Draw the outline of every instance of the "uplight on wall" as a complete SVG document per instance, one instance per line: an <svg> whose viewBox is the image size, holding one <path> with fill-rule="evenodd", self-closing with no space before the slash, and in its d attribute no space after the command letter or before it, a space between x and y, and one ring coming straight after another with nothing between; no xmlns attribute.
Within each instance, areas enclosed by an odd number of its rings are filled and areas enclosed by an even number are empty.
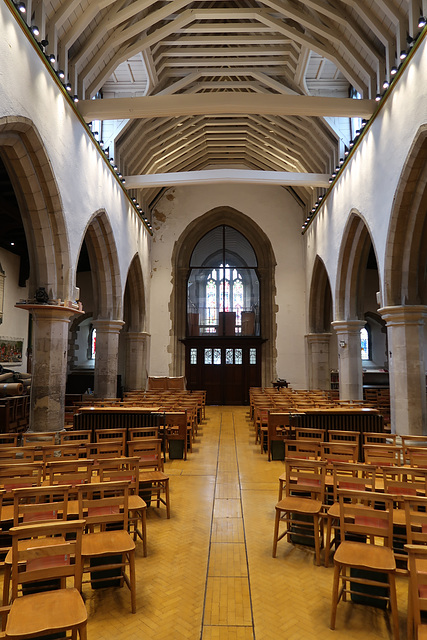
<svg viewBox="0 0 427 640"><path fill-rule="evenodd" d="M2 267L0 262L0 325L3 321L4 307L4 300L5 280L6 274Z"/></svg>

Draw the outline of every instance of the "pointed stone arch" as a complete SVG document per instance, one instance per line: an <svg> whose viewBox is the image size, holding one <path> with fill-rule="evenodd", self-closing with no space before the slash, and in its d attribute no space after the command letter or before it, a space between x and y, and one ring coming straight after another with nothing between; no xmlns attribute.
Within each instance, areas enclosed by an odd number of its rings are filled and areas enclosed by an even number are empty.
<svg viewBox="0 0 427 640"><path fill-rule="evenodd" d="M70 256L68 239L59 190L49 158L40 135L31 120L23 117L0 117L0 152L13 186L20 210L28 247L30 266L30 277L29 286L31 294L39 287L44 287L52 299L68 299L73 297L72 283L70 271Z"/></svg>
<svg viewBox="0 0 427 640"><path fill-rule="evenodd" d="M95 213L88 224L84 237L87 246L91 268L94 300L93 314L95 319L110 319L117 320L122 318L123 310L122 293L118 255L117 249L111 224L105 211L101 210Z"/></svg>
<svg viewBox="0 0 427 640"><path fill-rule="evenodd" d="M202 215L188 225L175 243L172 255L173 283L170 306L172 329L170 348L173 354L171 376L184 375L184 359L185 353L184 346L180 340L186 336L186 291L190 260L193 249L199 240L211 230L220 225L229 225L244 235L251 244L257 257L260 286L261 324L261 334L265 341L263 353L263 372L262 377L264 386L271 385L271 380L276 379L276 335L277 331L275 297L276 292L274 274L276 262L271 243L261 227L250 218L241 212L231 207L225 206L215 208Z"/></svg>
<svg viewBox="0 0 427 640"><path fill-rule="evenodd" d="M145 331L146 319L145 290L142 268L138 253L133 258L130 264L127 277L124 294L124 318L126 331Z"/></svg>
<svg viewBox="0 0 427 640"><path fill-rule="evenodd" d="M427 124L421 127L416 136L403 168L396 194L390 224L386 250L385 267L385 295L384 306L411 305L427 305Z"/></svg>
<svg viewBox="0 0 427 640"><path fill-rule="evenodd" d="M364 318L363 302L364 298L364 279L363 275L367 262L372 243L371 236L365 221L358 212L353 211L344 232L339 255L335 302L335 320L342 321Z"/></svg>
<svg viewBox="0 0 427 640"><path fill-rule="evenodd" d="M329 278L327 272L324 262L319 256L316 256L312 276L309 303L309 330L313 333L320 333L329 332L331 328L332 314L332 296Z"/></svg>

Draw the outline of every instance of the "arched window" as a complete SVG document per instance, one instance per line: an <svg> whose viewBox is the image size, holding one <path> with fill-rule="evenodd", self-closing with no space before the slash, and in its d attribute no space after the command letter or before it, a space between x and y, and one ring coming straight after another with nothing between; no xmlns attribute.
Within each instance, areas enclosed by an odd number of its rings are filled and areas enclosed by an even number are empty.
<svg viewBox="0 0 427 640"><path fill-rule="evenodd" d="M96 355L96 328L92 327L91 328L89 334L89 359L94 360Z"/></svg>
<svg viewBox="0 0 427 640"><path fill-rule="evenodd" d="M362 360L371 360L370 337L368 327L367 325L360 330L361 350L361 354Z"/></svg>
<svg viewBox="0 0 427 640"><path fill-rule="evenodd" d="M210 336L229 335L259 335L259 280L256 272L257 260L252 246L242 234L231 227L220 225L208 233L199 241L194 249L190 262L190 272L187 284L187 332L189 336L199 335Z"/></svg>

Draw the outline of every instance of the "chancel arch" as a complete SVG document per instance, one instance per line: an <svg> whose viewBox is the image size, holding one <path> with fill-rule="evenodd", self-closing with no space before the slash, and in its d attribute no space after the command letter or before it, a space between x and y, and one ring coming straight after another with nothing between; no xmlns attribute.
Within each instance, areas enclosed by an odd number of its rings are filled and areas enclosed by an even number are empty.
<svg viewBox="0 0 427 640"><path fill-rule="evenodd" d="M251 247L256 258L256 272L259 283L259 335L252 334L244 337L238 328L227 336L222 335L225 341L232 338L234 343L228 349L239 348L236 341L257 338L261 356L261 378L258 384L270 385L274 375L275 363L275 346L276 330L274 297L275 293L274 274L275 260L271 244L263 230L251 218L231 207L218 207L201 216L188 225L175 244L172 257L173 271L173 286L171 303L172 319L172 339L171 348L174 354L171 375L184 375L185 371L186 347L184 342L188 335L187 312L186 305L191 259L196 245L213 230L225 227L235 230L236 234L241 234ZM222 357L231 357L229 352L222 351ZM203 335L193 336L199 343ZM218 348L225 349L222 344ZM233 360L233 365L238 361Z"/></svg>

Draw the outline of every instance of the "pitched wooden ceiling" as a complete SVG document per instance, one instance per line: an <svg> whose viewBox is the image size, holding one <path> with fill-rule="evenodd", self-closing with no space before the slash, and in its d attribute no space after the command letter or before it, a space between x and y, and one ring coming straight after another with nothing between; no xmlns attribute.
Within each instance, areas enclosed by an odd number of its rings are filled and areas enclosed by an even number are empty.
<svg viewBox="0 0 427 640"><path fill-rule="evenodd" d="M41 36L50 42L46 49L55 55L57 68L63 69L79 99L149 96L168 96L172 106L175 95L235 92L247 95L248 105L253 94L351 97L357 93L363 98L374 98L394 67L400 64L399 55L418 34L418 20L426 0L161 0L28 0L27 5L32 21L41 25ZM115 160L123 174L136 175L230 167L261 170L331 174L351 136L351 127L346 126L322 117L210 113L199 115L166 115L128 120L114 141ZM305 208L310 208L319 194L318 187L295 187L293 192ZM147 206L154 201L159 188L152 188L136 194Z"/></svg>

